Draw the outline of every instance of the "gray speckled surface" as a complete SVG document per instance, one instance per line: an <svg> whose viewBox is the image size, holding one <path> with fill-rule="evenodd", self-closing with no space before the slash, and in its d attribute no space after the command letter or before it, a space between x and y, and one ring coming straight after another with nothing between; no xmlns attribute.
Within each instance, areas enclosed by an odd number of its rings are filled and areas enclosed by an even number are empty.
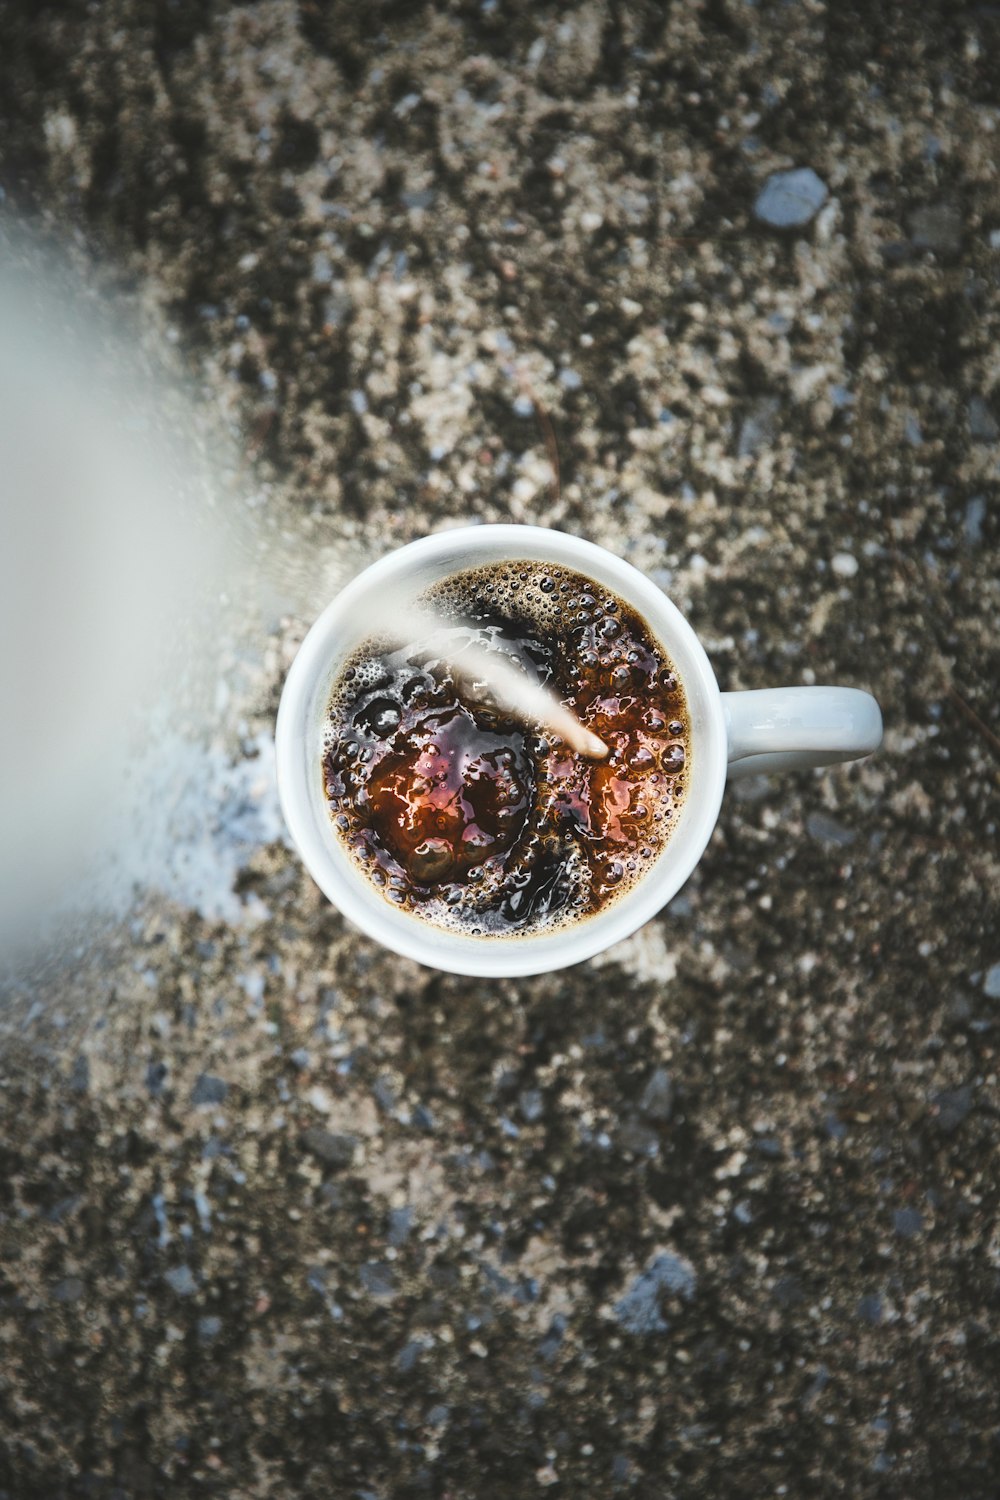
<svg viewBox="0 0 1000 1500"><path fill-rule="evenodd" d="M228 924L154 899L89 967L42 980L4 1011L0 1229L0 1494L21 1497L674 1495L994 1496L998 1477L998 775L997 710L1000 271L1000 21L993 6L671 4L201 4L147 0L37 7L8 6L0 65L0 213L29 208L59 232L81 226L115 274L155 303L293 536L336 535L367 553L468 517L560 525L624 553L668 590L703 633L724 688L835 679L875 691L887 717L884 751L862 766L734 787L701 868L669 912L600 962L519 984L463 982L398 962L345 928L280 841L247 849L235 890L254 915ZM794 167L811 168L829 194L805 228L783 233L753 215L767 178ZM298 619L266 657L258 729L268 727Z"/></svg>

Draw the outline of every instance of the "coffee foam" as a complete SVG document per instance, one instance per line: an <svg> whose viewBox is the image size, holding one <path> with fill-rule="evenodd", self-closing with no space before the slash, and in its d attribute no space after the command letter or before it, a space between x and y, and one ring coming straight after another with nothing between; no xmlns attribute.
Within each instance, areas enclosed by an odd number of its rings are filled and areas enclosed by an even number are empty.
<svg viewBox="0 0 1000 1500"><path fill-rule="evenodd" d="M565 618L573 594L589 593L596 599L606 597L606 592L579 575L562 568L530 563L515 565L487 565L458 574L431 587L424 596L440 608L450 605L458 611L488 612L534 628L540 632L565 630L573 623ZM551 590L542 586L551 581Z"/></svg>

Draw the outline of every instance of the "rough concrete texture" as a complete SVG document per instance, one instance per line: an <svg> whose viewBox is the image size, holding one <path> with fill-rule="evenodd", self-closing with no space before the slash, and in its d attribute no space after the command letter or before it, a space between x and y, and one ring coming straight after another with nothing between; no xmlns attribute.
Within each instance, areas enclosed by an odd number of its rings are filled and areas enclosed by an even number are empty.
<svg viewBox="0 0 1000 1500"><path fill-rule="evenodd" d="M560 525L623 553L668 590L701 631L725 688L836 680L874 690L886 713L886 745L868 764L734 787L704 862L669 912L599 962L522 983L463 982L395 960L346 927L280 841L249 851L237 882L255 920L223 924L165 901L147 903L104 958L47 979L4 1014L0 1494L57 1497L722 1496L995 1496L1000 1469L997 1004L1000 351L1000 18L995 5L713 1L441 4L127 0L42 6L7 6L0 60L0 213L29 210L56 235L79 230L122 290L143 289L293 535L326 529L373 551L466 518ZM807 224L783 231L753 214L769 176L808 167L829 194ZM291 621L270 661L265 726L302 621Z"/></svg>

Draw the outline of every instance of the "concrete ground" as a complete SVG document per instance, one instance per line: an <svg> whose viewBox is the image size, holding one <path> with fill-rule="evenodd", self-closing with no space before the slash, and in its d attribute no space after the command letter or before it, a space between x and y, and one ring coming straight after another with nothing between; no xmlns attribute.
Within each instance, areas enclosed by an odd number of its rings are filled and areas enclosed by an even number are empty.
<svg viewBox="0 0 1000 1500"><path fill-rule="evenodd" d="M290 537L343 539L368 556L448 523L513 519L577 531L629 558L667 590L702 633L724 688L833 681L871 689L884 707L886 744L868 763L734 786L705 860L668 912L599 961L527 982L466 982L392 958L345 925L278 837L244 848L231 921L154 894L91 959L38 976L4 1013L0 1201L0 1496L20 1497L499 1497L996 1496L1000 1469L1000 1342L998 790L1000 351L1000 13L994 5L583 0L583 4L123 0L43 6L12 0L0 45L0 215L30 215L56 238L81 235L113 287L152 306ZM261 658L257 732L268 736L284 664L307 619L285 618Z"/></svg>

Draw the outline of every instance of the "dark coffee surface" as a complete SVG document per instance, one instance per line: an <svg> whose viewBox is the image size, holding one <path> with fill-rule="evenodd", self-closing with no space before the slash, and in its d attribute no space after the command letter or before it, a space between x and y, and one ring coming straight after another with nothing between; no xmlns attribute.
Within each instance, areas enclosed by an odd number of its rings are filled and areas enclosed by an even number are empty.
<svg viewBox="0 0 1000 1500"><path fill-rule="evenodd" d="M374 640L357 652L334 688L323 768L325 789L339 833L388 899L440 925L481 935L526 934L587 918L617 899L648 869L670 835L685 788L689 749L685 696L672 666L635 612L579 574L538 564L496 565L457 575L426 596L448 627L419 645L384 651ZM604 761L586 760L560 740L497 710L487 685L461 673L462 649L472 642L513 659L531 678L548 686L610 749Z"/></svg>

